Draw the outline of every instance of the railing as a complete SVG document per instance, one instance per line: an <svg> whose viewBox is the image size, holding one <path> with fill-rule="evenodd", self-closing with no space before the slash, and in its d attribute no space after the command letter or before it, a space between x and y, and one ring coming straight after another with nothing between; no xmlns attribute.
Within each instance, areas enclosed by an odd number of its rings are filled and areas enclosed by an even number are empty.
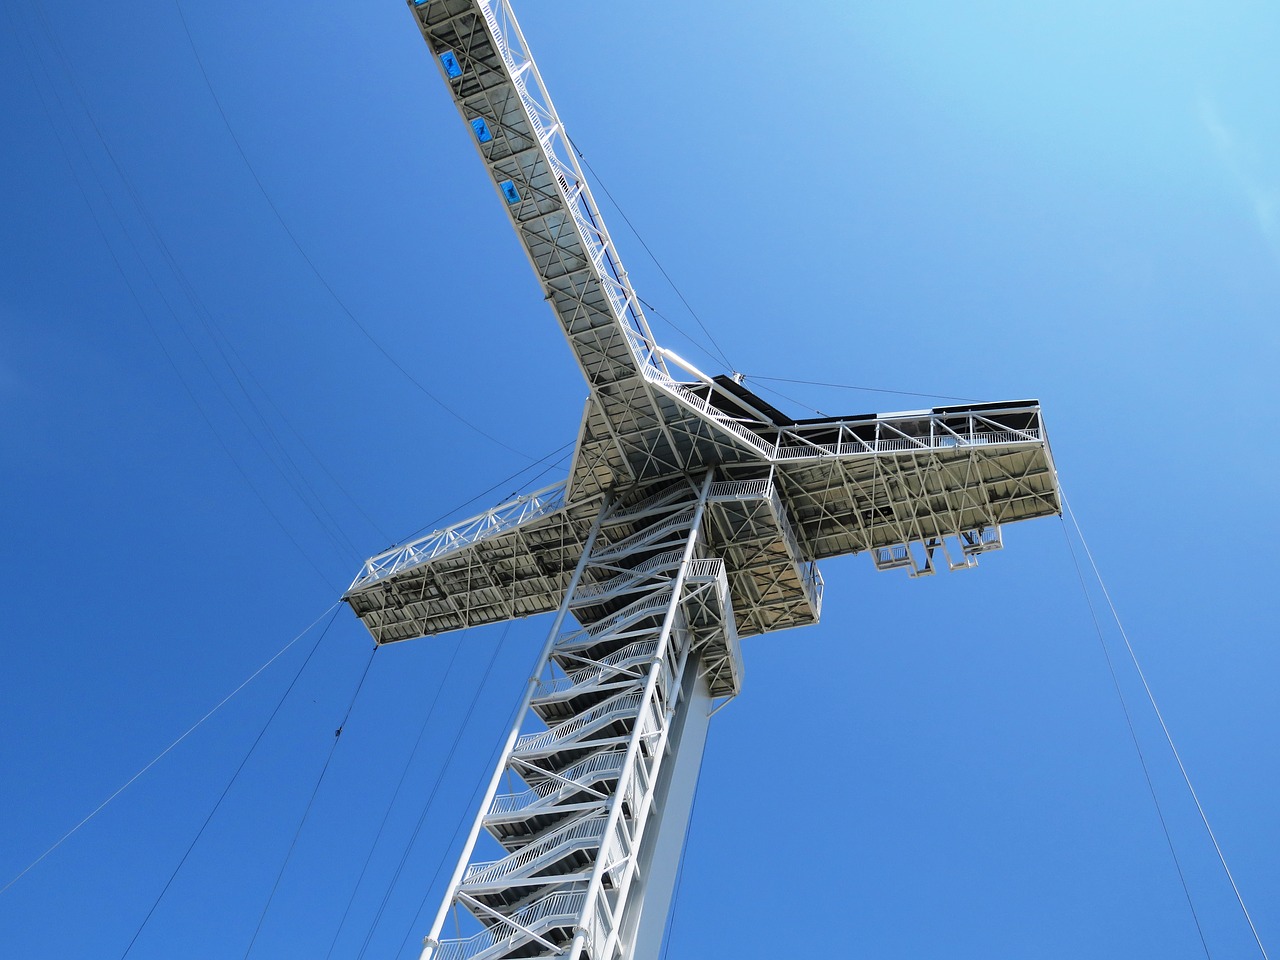
<svg viewBox="0 0 1280 960"><path fill-rule="evenodd" d="M682 557L682 551L671 551L653 557L628 571L602 582L581 584L572 599L571 606L590 600L596 600L621 591L626 587L643 580L654 571L679 563Z"/></svg>
<svg viewBox="0 0 1280 960"><path fill-rule="evenodd" d="M603 816L595 816L566 826L510 855L495 861L475 863L468 867L463 879L465 885L490 884L517 873L532 863L555 852L562 846L600 840L604 834L607 821Z"/></svg>
<svg viewBox="0 0 1280 960"><path fill-rule="evenodd" d="M517 739L514 749L515 753L525 753L550 747L571 741L587 728L620 715L634 714L643 699L643 692L634 692L610 699L577 716L543 732L527 734Z"/></svg>
<svg viewBox="0 0 1280 960"><path fill-rule="evenodd" d="M690 562L687 575L689 579L705 580L722 578L725 568L724 562L719 559L695 559Z"/></svg>
<svg viewBox="0 0 1280 960"><path fill-rule="evenodd" d="M571 790L575 787L584 787L597 779L602 779L620 771L625 760L625 753L614 750L590 756L572 765L560 774L561 779L547 779L522 792L495 796L488 815L512 813L549 800L562 792ZM563 782L573 780L572 784Z"/></svg>
<svg viewBox="0 0 1280 960"><path fill-rule="evenodd" d="M980 431L958 434L944 433L918 437L892 437L827 444L778 445L774 454L775 459L781 460L858 454L898 452L910 450L926 450L995 444L1038 442L1043 441L1043 431L1037 427L1024 430Z"/></svg>
<svg viewBox="0 0 1280 960"><path fill-rule="evenodd" d="M633 516L653 507L666 503L682 494L691 498L693 494L686 482L679 482L664 488L652 494L633 504L619 507L616 512L616 518L621 519Z"/></svg>
<svg viewBox="0 0 1280 960"><path fill-rule="evenodd" d="M708 493L708 499L713 500L746 499L754 499L767 496L772 487L772 481L766 478L762 479L723 481L713 482Z"/></svg>
<svg viewBox="0 0 1280 960"><path fill-rule="evenodd" d="M569 649L600 638L611 631L619 628L627 622L651 613L664 607L670 602L670 591L664 589L659 595L646 597L629 605L592 625L563 635L555 642L558 650Z"/></svg>
<svg viewBox="0 0 1280 960"><path fill-rule="evenodd" d="M501 922L466 939L442 940L434 950L431 960L477 960L482 954L498 945L528 938L519 927L536 931L547 926L547 921L556 920L566 926L574 924L581 916L586 905L586 894L557 892L549 895L515 912L510 918L510 923Z"/></svg>
<svg viewBox="0 0 1280 960"><path fill-rule="evenodd" d="M820 613L823 585L823 581L815 563L805 560L799 541L791 524L785 506L772 479L754 479L712 483L708 497L714 500L740 500L758 499L766 501L777 524L780 535L790 556L799 569L802 586L816 617Z"/></svg>
<svg viewBox="0 0 1280 960"><path fill-rule="evenodd" d="M385 579L407 568L420 565L447 553L459 550L522 524L554 512L564 506L567 480L555 484L500 505L486 512L387 551L367 560L349 590L354 590L375 581Z"/></svg>
<svg viewBox="0 0 1280 960"><path fill-rule="evenodd" d="M658 640L653 638L632 643L599 660L599 666L590 666L571 672L567 676L539 682L532 698L534 702L544 701L556 695L561 694L607 675L615 676L622 673L622 668L631 663L643 662L652 658L656 652Z"/></svg>
<svg viewBox="0 0 1280 960"><path fill-rule="evenodd" d="M781 535L790 555L797 565L803 564L805 560L797 537L790 523L786 509L774 485L770 481L768 493L766 498L770 505Z"/></svg>
<svg viewBox="0 0 1280 960"><path fill-rule="evenodd" d="M659 523L647 527L620 540L601 547L593 552L592 559L594 561L620 555L659 538L663 534L677 528L691 520L694 512L692 507L688 507Z"/></svg>
<svg viewBox="0 0 1280 960"><path fill-rule="evenodd" d="M724 412L715 407L707 400L697 394L686 385L676 380L651 359L640 367L646 381L660 386L673 395L681 402L691 407L740 439L763 456L769 456L775 446ZM641 344L637 343L635 336L628 331L632 347L637 355L641 355Z"/></svg>

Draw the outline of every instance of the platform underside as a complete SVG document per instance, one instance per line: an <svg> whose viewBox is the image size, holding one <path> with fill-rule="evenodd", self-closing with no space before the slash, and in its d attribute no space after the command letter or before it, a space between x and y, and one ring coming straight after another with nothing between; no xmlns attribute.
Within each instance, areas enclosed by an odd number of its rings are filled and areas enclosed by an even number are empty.
<svg viewBox="0 0 1280 960"><path fill-rule="evenodd" d="M740 635L746 636L811 623L817 618L821 584L811 562L836 555L929 542L1061 512L1056 476L1036 404L984 405L981 412L944 408L907 414L792 424L774 440L775 456L723 464L720 489L751 490L747 496L713 496L707 534L710 549L725 560ZM379 643L391 642L551 611L559 605L605 493L585 490L581 479L608 459L587 415L568 481L531 501L514 501L474 520L372 558L345 597ZM628 503L640 503L682 478L670 475L613 494ZM611 531L612 536L627 537L643 529L643 512L633 528ZM579 617L589 626L593 612L581 611Z"/></svg>

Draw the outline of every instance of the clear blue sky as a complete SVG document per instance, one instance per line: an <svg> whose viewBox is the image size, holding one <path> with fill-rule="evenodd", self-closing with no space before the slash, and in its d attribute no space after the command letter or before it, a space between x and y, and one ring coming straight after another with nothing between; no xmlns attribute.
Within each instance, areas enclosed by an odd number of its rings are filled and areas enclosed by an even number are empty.
<svg viewBox="0 0 1280 960"><path fill-rule="evenodd" d="M929 406L930 400L755 380L767 376L991 399L1040 397L1060 471L1266 944L1280 951L1280 824L1274 548L1280 539L1273 423L1280 287L1280 9L1262 2L897 4L525 1L521 21L571 134L740 372L783 409L849 413ZM74 7L6 0L1 50L0 469L4 619L0 706L0 886L9 880L329 606L365 557L498 483L480 507L520 488L527 459L463 426L405 379L338 309L274 217L221 122L173 4ZM829 563L822 625L747 642L747 690L713 725L668 957L1199 958L1203 955L1072 568L1060 522L1009 527L1005 549L973 572L917 581L875 572L866 556ZM333 291L397 361L486 432L537 459L571 439L586 391L404 5L231 3L185 9L211 82L272 200ZM414 957L443 883L433 883L547 624L513 625L436 793L431 791L502 630L402 644L378 652L251 955L351 957ZM0 955L17 958L118 958L311 646L307 637L0 899ZM131 953L136 960L243 956L370 648L344 609ZM1251 940L1147 711L1134 698L1138 732L1213 956L1251 957ZM698 328L603 194L599 196L638 291L685 331ZM338 925L412 744L455 649L450 678L341 932ZM712 373L721 368L658 317L657 335ZM433 800L396 883L390 883L429 795Z"/></svg>

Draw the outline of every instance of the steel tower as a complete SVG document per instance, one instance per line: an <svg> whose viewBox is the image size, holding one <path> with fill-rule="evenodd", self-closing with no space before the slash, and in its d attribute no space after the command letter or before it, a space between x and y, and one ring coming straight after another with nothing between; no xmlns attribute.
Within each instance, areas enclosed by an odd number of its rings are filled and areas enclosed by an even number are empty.
<svg viewBox="0 0 1280 960"><path fill-rule="evenodd" d="M422 952L423 960L463 960L563 956L576 960L653 960L657 957L710 716L742 688L741 637L818 622L823 586L815 561L867 550L878 569L904 568L911 576L974 566L979 554L1002 547L1001 525L1060 512L1057 480L1036 401L999 402L891 414L793 420L727 376L708 376L657 344L507 0L408 0L411 9L588 384L589 394L568 479L368 560L344 597L380 644L555 610L548 640ZM499 794L504 777L521 788Z"/></svg>

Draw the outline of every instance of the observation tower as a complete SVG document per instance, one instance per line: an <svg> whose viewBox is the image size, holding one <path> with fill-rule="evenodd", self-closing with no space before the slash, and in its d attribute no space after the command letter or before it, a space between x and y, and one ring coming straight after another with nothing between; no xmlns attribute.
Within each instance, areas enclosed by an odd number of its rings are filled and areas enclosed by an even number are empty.
<svg viewBox="0 0 1280 960"><path fill-rule="evenodd" d="M554 611L538 671L530 681L437 916L424 941L423 960L480 960L564 956L572 960L657 960L710 717L743 689L740 638L818 622L823 590L818 561L866 551L877 568L918 576L974 566L981 554L1001 548L1003 524L1060 513L1059 489L1037 401L994 402L899 413L793 420L727 375L709 376L657 343L507 0L408 0L417 24L588 385L588 396L567 479L367 560L344 597L380 645ZM500 794L503 780L521 787Z"/></svg>

